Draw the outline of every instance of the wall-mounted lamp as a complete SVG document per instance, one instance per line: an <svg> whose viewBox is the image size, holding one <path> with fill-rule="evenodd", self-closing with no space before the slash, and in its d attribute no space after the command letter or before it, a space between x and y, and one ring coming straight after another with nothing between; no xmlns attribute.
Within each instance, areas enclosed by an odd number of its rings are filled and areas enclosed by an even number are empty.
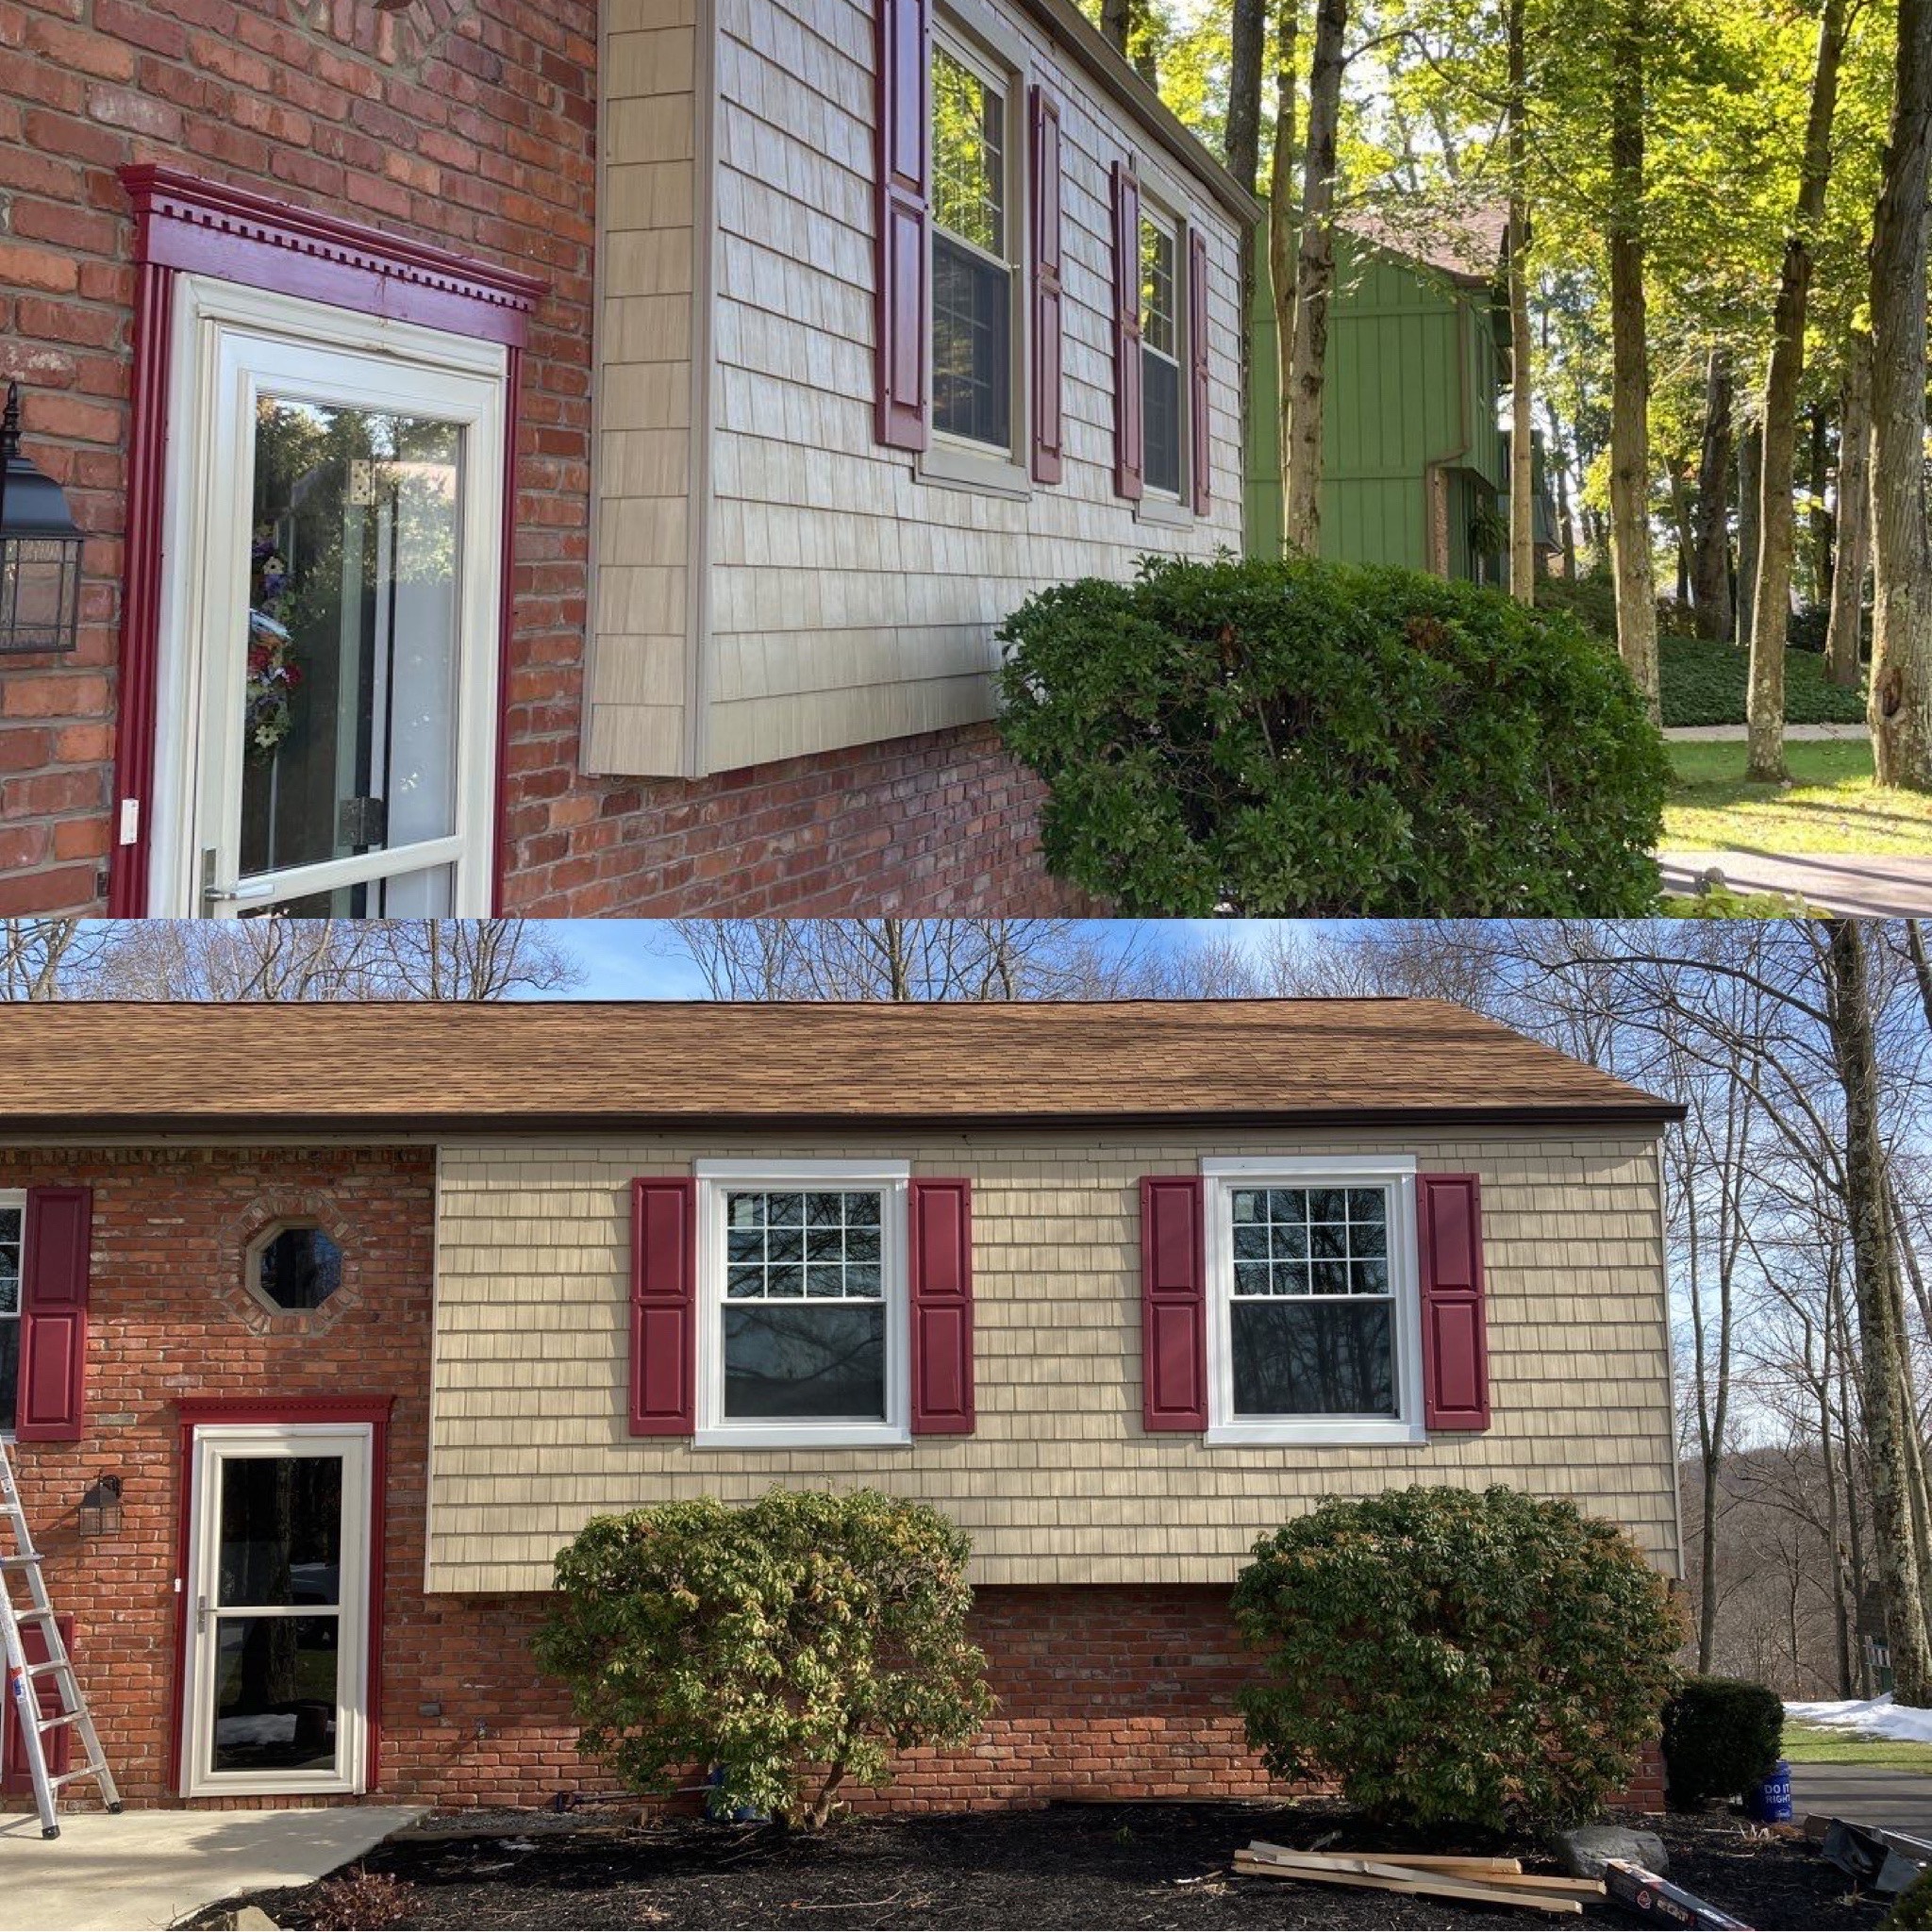
<svg viewBox="0 0 1932 1932"><path fill-rule="evenodd" d="M119 1535L123 1524L123 1478L115 1474L101 1474L84 1492L78 1510L78 1525L81 1536L95 1537Z"/></svg>
<svg viewBox="0 0 1932 1932"><path fill-rule="evenodd" d="M83 535L73 520L61 490L21 453L19 384L9 382L0 425L0 653L58 653L72 651L76 646Z"/></svg>

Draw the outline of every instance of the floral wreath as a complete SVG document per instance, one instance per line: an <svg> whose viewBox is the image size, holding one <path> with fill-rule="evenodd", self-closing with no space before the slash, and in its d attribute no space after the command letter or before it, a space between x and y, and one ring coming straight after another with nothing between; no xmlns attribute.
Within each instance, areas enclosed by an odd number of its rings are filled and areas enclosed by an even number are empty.
<svg viewBox="0 0 1932 1932"><path fill-rule="evenodd" d="M251 549L255 595L248 613L246 695L244 708L246 746L250 758L269 758L293 729L291 698L302 683L302 671L293 661L293 638L282 619L290 592L287 567L272 537L258 537Z"/></svg>

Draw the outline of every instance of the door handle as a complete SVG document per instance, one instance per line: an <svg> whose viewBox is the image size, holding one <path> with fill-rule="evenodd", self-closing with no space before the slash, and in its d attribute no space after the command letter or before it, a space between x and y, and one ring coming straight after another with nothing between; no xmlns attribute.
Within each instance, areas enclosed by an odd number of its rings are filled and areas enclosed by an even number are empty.
<svg viewBox="0 0 1932 1932"><path fill-rule="evenodd" d="M202 855L202 896L205 907L220 904L239 904L266 901L274 896L274 888L267 882L237 882L225 885L217 883L214 875L217 854L213 848L206 848Z"/></svg>

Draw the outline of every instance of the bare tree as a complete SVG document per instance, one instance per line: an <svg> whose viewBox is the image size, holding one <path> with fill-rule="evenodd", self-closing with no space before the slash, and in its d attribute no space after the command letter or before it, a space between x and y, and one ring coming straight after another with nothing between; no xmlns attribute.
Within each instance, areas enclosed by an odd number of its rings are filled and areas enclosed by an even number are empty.
<svg viewBox="0 0 1932 1932"><path fill-rule="evenodd" d="M92 947L83 938L82 923L73 918L9 918L0 922L0 1000L52 1000L61 997L63 968Z"/></svg>

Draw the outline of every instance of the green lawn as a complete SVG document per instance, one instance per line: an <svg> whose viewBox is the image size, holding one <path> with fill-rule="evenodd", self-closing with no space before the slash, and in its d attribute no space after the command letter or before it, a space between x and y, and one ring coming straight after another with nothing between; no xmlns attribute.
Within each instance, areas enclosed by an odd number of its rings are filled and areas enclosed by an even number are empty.
<svg viewBox="0 0 1932 1932"><path fill-rule="evenodd" d="M1787 763L1793 782L1788 787L1744 783L1746 747L1740 742L1673 741L1668 748L1675 777L1666 807L1663 843L1666 850L1740 849L1767 855L1840 854L1932 856L1932 796L1874 787L1870 744L1860 741L1793 741L1787 744Z"/></svg>
<svg viewBox="0 0 1932 1932"><path fill-rule="evenodd" d="M1829 1763L1932 1772L1932 1742L1857 1736L1837 1728L1820 1728L1788 1718L1784 1726L1782 1755L1793 1763Z"/></svg>

